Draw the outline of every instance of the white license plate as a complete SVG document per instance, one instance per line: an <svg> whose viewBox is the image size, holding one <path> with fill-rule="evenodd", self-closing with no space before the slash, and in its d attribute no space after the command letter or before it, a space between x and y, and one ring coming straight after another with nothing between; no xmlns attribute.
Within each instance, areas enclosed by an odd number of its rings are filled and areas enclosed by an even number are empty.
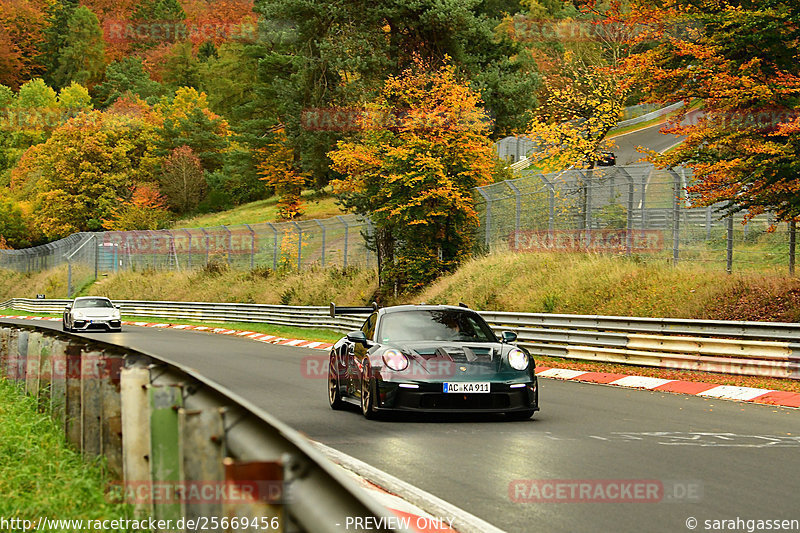
<svg viewBox="0 0 800 533"><path fill-rule="evenodd" d="M445 382L443 385L443 393L490 393L490 382Z"/></svg>

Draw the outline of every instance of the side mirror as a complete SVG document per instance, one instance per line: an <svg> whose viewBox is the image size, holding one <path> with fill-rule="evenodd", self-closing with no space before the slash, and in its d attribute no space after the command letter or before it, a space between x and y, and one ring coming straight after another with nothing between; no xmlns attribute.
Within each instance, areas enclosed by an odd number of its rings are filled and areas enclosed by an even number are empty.
<svg viewBox="0 0 800 533"><path fill-rule="evenodd" d="M350 332L346 336L347 340L367 346L367 339L365 333L360 330Z"/></svg>
<svg viewBox="0 0 800 533"><path fill-rule="evenodd" d="M66 307L65 305L65 311L67 311L71 310L71 305L67 305Z"/></svg>
<svg viewBox="0 0 800 533"><path fill-rule="evenodd" d="M517 334L511 331L503 331L501 334L501 342L506 343L511 343L517 340Z"/></svg>
<svg viewBox="0 0 800 533"><path fill-rule="evenodd" d="M114 305L115 308L119 310L121 309L121 305Z"/></svg>

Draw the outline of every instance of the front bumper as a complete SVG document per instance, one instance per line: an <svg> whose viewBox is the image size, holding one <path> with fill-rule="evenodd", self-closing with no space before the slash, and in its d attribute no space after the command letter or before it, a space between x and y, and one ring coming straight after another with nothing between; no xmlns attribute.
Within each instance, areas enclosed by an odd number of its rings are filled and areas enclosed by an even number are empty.
<svg viewBox="0 0 800 533"><path fill-rule="evenodd" d="M523 387L512 388L511 385L521 385L517 383L491 382L489 393L443 393L443 382L402 382L407 385L417 385L418 389L401 387L401 382L381 381L377 385L376 409L387 411L411 411L433 413L507 413L532 410L538 412L538 388L536 380L524 383Z"/></svg>
<svg viewBox="0 0 800 533"><path fill-rule="evenodd" d="M80 331L98 330L107 331L121 331L121 320L117 319L80 319L82 320L75 319L72 324L72 329Z"/></svg>

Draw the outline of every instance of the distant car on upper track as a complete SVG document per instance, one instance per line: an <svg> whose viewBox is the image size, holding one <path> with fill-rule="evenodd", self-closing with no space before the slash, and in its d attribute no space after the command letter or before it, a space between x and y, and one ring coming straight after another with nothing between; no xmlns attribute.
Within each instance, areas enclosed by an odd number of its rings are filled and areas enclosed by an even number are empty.
<svg viewBox="0 0 800 533"><path fill-rule="evenodd" d="M335 344L330 353L328 377L329 403L333 409L340 409L349 403L359 406L364 416L371 419L391 411L409 411L433 413L504 413L509 419L528 419L539 409L537 381L534 371L535 362L526 350L512 344L516 339L516 333L505 331L499 340L490 327L478 313L465 307L434 305L407 305L382 308L337 307L331 303L331 315L359 313L369 314L361 329L350 333Z"/></svg>
<svg viewBox="0 0 800 533"><path fill-rule="evenodd" d="M67 305L64 311L62 319L62 330L67 331L87 331L91 330L122 331L119 305L115 306L107 297L76 297L72 303Z"/></svg>

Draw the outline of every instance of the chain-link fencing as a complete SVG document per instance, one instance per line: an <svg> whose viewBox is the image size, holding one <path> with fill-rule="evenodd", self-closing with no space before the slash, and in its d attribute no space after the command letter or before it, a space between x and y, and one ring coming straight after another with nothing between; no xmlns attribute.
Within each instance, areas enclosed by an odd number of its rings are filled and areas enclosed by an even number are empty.
<svg viewBox="0 0 800 533"><path fill-rule="evenodd" d="M548 175L524 170L519 178L477 188L477 207L481 221L479 241L485 249L508 249L518 251L578 251L634 255L678 263L684 261L700 262L727 270L776 267L793 269L793 233L785 223L778 224L770 215L760 215L746 221L746 212L724 218L719 205L708 207L694 206L686 191L691 182L691 172L685 169L658 169L648 163L621 167L611 166L585 170L572 169Z"/></svg>
<svg viewBox="0 0 800 533"><path fill-rule="evenodd" d="M787 224L778 224L768 215L760 215L745 222L745 213L725 218L717 206L695 208L685 189L691 182L691 173L684 169L659 169L647 164L545 173L523 171L518 178L475 189L475 198L481 223L477 240L482 249L507 249L517 251L563 251L609 253L675 262L697 261L726 270L757 268L789 268L793 273L794 241ZM67 265L69 293L102 273L124 270L188 270L222 264L235 269L301 270L312 265L374 267L377 260L366 244L365 236L373 232L370 220L345 214L327 219L169 230L79 233L52 243L21 250L0 250L0 267L30 273Z"/></svg>
<svg viewBox="0 0 800 533"><path fill-rule="evenodd" d="M0 267L23 272L37 272L67 264L68 290L70 296L86 282L83 278L96 279L98 274L128 270L189 270L216 266L237 269L269 268L275 270L300 270L315 265L322 267L337 266L345 269L349 266L372 267L376 264L375 256L367 247L365 238L372 230L371 222L353 215L343 215L326 219L181 229L79 233L49 244L20 250L0 250Z"/></svg>

